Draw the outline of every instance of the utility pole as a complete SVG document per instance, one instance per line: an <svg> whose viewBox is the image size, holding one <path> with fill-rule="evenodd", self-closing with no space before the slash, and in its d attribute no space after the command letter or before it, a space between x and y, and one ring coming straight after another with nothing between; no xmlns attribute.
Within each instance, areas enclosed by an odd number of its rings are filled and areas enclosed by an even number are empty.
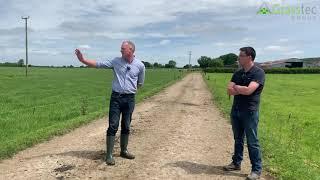
<svg viewBox="0 0 320 180"><path fill-rule="evenodd" d="M26 40L25 41L26 55L26 78L28 74L28 43L27 28L27 21L29 18L29 16L25 17L23 17L21 18L25 20L25 36Z"/></svg>
<svg viewBox="0 0 320 180"><path fill-rule="evenodd" d="M189 51L189 71L191 68L191 59L192 51Z"/></svg>

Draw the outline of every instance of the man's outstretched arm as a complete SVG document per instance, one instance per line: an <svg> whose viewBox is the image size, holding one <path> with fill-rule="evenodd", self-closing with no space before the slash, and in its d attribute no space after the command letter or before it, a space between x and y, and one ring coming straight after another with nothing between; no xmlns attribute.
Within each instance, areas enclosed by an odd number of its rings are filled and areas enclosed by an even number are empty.
<svg viewBox="0 0 320 180"><path fill-rule="evenodd" d="M75 51L76 57L77 55L78 60L84 64L89 65L87 66L96 68L97 66L97 64L95 60L91 60L87 59L84 58L82 53L81 53L79 49L76 49Z"/></svg>

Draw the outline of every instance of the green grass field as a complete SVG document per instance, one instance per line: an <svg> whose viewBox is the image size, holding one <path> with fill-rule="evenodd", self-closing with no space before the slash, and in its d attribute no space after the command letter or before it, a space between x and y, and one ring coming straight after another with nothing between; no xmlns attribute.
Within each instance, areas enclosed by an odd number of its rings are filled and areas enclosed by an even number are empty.
<svg viewBox="0 0 320 180"><path fill-rule="evenodd" d="M11 156L18 151L24 149L53 136L65 133L72 129L97 118L105 116L108 112L109 100L111 89L112 71L104 69L78 68L30 68L29 76L25 78L25 72L23 68L8 68L0 67L0 133L0 160ZM181 71L164 69L155 70L149 69L146 72L145 86L140 89L136 98L138 102L144 98L152 95L177 80L185 74Z"/></svg>
<svg viewBox="0 0 320 180"><path fill-rule="evenodd" d="M264 158L263 161L265 168L276 175L281 179L320 179L320 87L320 76L317 74L313 75L295 74L267 74L266 79L265 88L262 95L260 111L259 134L261 144ZM204 76L213 94L216 103L228 118L232 102L232 97L229 101L226 91L226 84L230 81L232 74L215 73L211 73Z"/></svg>

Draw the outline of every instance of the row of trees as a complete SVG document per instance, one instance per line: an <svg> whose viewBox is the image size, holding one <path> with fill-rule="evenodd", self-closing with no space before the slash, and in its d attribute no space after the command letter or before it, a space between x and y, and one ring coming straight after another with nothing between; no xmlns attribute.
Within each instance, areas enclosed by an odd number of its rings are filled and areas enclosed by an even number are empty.
<svg viewBox="0 0 320 180"><path fill-rule="evenodd" d="M167 64L162 64L157 62L153 63L148 62L146 61L142 61L144 64L146 68L176 68L176 62L174 60L170 60ZM194 65L194 66L187 64L186 65L182 67L185 69L194 68L199 68L199 65Z"/></svg>
<svg viewBox="0 0 320 180"><path fill-rule="evenodd" d="M237 62L238 57L236 54L230 53L221 56L217 58L212 58L205 56L201 56L198 60L199 64L201 68L214 67L222 67L224 66L229 67L233 67L237 66L236 60ZM176 61L172 60L169 60L169 62L165 64L157 63L159 62L151 63L146 61L142 61L144 64L146 68L176 68ZM9 63L11 62L0 63L0 66L15 67L23 67L24 65L24 61L25 60L21 59L16 63ZM191 65L187 64L183 68L187 69ZM195 65L196 66L191 66L191 68L198 68L199 66ZM65 67L73 68L72 64L71 66L62 66ZM80 66L83 67L85 66Z"/></svg>
<svg viewBox="0 0 320 180"><path fill-rule="evenodd" d="M24 61L25 60L21 59L19 60L15 63L10 62L0 63L0 66L11 67L23 67L24 65Z"/></svg>
<svg viewBox="0 0 320 180"><path fill-rule="evenodd" d="M176 62L174 60L170 60L168 63L163 65L163 64L156 62L152 64L152 63L146 61L142 61L144 64L146 68L176 68Z"/></svg>
<svg viewBox="0 0 320 180"><path fill-rule="evenodd" d="M167 64L163 64L165 65L156 62L152 64L148 62L144 61L141 61L144 63L145 67L150 68L176 68L176 62L174 60L170 60ZM0 66L13 67L21 67L25 66L24 64L24 60L22 59L21 58L18 62L14 63L10 62L0 63ZM65 66L64 64L63 68L72 68L74 67L73 65ZM79 67L82 68L87 67L82 65ZM42 66L45 67L56 67L54 66ZM31 66L30 63L29 66Z"/></svg>
<svg viewBox="0 0 320 180"><path fill-rule="evenodd" d="M198 60L198 64L199 64L201 68L214 67L236 67L238 66L237 63L238 56L237 55L233 53L229 53L229 54L222 55L217 58L212 58L205 56L201 56ZM154 63L153 64L146 61L142 61L144 64L146 68L176 68L176 63L174 60L170 60L167 64L163 64L165 65L156 62ZM191 68L199 68L199 66L198 65L192 66L188 64L183 67L184 68L186 69Z"/></svg>
<svg viewBox="0 0 320 180"><path fill-rule="evenodd" d="M230 53L221 56L217 58L212 58L205 56L201 56L198 60L198 62L201 68L214 67L225 67L223 66L229 67L233 67L237 66L237 62L238 56L236 54Z"/></svg>

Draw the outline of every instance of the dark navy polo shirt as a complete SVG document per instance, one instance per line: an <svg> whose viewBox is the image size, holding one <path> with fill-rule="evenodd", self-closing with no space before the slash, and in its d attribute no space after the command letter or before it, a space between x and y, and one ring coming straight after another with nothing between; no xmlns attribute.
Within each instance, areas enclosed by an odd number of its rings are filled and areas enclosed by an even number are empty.
<svg viewBox="0 0 320 180"><path fill-rule="evenodd" d="M254 65L249 71L245 72L243 68L235 72L232 77L231 82L233 82L237 85L243 86L247 86L253 81L259 83L259 87L250 95L235 95L234 98L232 110L249 111L254 111L259 110L260 98L264 85L265 79L265 75L264 70Z"/></svg>

